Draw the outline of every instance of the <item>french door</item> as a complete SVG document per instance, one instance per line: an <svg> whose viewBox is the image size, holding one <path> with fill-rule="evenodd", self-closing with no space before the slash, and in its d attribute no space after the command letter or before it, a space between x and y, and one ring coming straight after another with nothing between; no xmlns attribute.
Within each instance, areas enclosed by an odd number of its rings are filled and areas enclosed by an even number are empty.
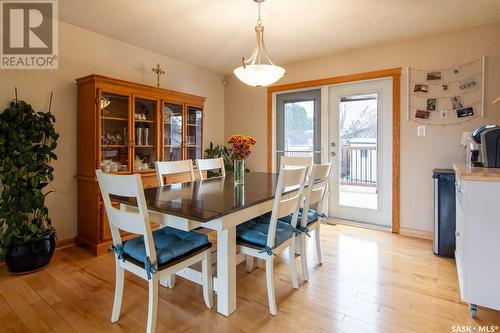
<svg viewBox="0 0 500 333"><path fill-rule="evenodd" d="M336 85L329 88L330 119L329 142L330 160L334 162L330 190L329 215L334 218L377 225L387 227L391 226L391 218L392 202L391 198L392 160L392 79L381 79Z"/></svg>

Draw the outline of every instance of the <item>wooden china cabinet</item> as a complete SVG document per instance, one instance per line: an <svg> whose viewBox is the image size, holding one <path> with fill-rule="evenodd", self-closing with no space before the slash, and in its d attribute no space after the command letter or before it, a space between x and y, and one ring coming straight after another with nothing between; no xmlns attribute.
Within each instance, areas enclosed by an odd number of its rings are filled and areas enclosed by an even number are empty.
<svg viewBox="0 0 500 333"><path fill-rule="evenodd" d="M137 173L141 174L144 188L157 186L154 161L168 161L202 158L203 144L203 109L206 98L93 74L76 80L78 88L77 143L78 164L77 169L78 195L78 235L76 239L77 244L88 246L92 252L98 255L105 253L111 245L111 235L105 211L99 191L95 173L96 169L119 174L128 174Z"/></svg>

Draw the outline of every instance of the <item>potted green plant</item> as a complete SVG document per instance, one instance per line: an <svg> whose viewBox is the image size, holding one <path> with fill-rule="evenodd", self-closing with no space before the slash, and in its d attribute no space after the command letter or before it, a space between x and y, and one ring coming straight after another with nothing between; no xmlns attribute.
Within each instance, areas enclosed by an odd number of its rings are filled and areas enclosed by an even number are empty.
<svg viewBox="0 0 500 333"><path fill-rule="evenodd" d="M224 162L224 167L227 174L231 174L233 170L233 162L229 156L227 147L223 145L216 144L215 147L211 141L209 147L205 151L205 158L207 159L218 158L222 157ZM217 172L213 171L214 170L209 170L208 177L218 176Z"/></svg>
<svg viewBox="0 0 500 333"><path fill-rule="evenodd" d="M51 112L36 112L28 103L15 99L0 115L0 256L5 257L6 264L13 273L24 273L41 269L49 263L55 248L55 231L52 226L45 203L45 196L51 192L44 190L54 178L53 173L54 169L50 164L52 159L58 159L54 152L59 136L54 127L55 117Z"/></svg>

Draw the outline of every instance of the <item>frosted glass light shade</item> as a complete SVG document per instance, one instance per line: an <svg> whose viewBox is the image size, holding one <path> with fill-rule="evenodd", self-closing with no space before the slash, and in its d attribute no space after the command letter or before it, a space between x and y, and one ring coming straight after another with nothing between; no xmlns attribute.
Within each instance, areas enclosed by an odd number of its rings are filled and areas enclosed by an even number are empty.
<svg viewBox="0 0 500 333"><path fill-rule="evenodd" d="M238 79L248 85L256 87L264 87L272 84L276 82L283 77L285 73L285 69L281 67L273 65L267 64L257 64L253 65L246 65L245 67L241 66L235 69L234 72Z"/></svg>

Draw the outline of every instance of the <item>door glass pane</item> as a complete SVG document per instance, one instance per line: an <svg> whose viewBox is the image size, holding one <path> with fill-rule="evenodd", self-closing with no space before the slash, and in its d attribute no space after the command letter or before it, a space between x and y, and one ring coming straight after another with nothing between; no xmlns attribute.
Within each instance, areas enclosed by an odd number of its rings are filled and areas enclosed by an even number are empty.
<svg viewBox="0 0 500 333"><path fill-rule="evenodd" d="M163 126L164 160L167 161L171 161L182 160L182 109L182 105L175 104L165 103L163 109Z"/></svg>
<svg viewBox="0 0 500 333"><path fill-rule="evenodd" d="M275 158L275 170L279 170L280 166L280 161L282 156L300 157L313 157L315 163L321 163L321 90L309 90L290 93L278 94L276 97L277 104L276 111L276 135Z"/></svg>
<svg viewBox="0 0 500 333"><path fill-rule="evenodd" d="M339 205L353 207L372 209L378 209L377 194L377 120L378 98L377 94L370 94L368 95L354 95L341 98L339 108L339 134L340 138L339 161L340 168L339 201Z"/></svg>
<svg viewBox="0 0 500 333"><path fill-rule="evenodd" d="M187 159L191 159L194 160L202 157L201 153L202 147L202 131L201 133L202 125L202 110L194 107L188 106L187 111L186 135L187 155Z"/></svg>
<svg viewBox="0 0 500 333"><path fill-rule="evenodd" d="M284 156L313 156L314 150L314 100L307 101L284 103Z"/></svg>
<svg viewBox="0 0 500 333"><path fill-rule="evenodd" d="M155 167L153 163L157 160L156 153L156 135L155 137L156 129L156 114L157 102L153 100L149 100L140 98L135 98L134 109L134 124L135 145L134 168L135 171L147 170Z"/></svg>
<svg viewBox="0 0 500 333"><path fill-rule="evenodd" d="M128 96L124 96L102 92L100 101L101 117L101 168L107 172L128 171L129 160L128 145L128 130L129 116L128 109L129 100Z"/></svg>

